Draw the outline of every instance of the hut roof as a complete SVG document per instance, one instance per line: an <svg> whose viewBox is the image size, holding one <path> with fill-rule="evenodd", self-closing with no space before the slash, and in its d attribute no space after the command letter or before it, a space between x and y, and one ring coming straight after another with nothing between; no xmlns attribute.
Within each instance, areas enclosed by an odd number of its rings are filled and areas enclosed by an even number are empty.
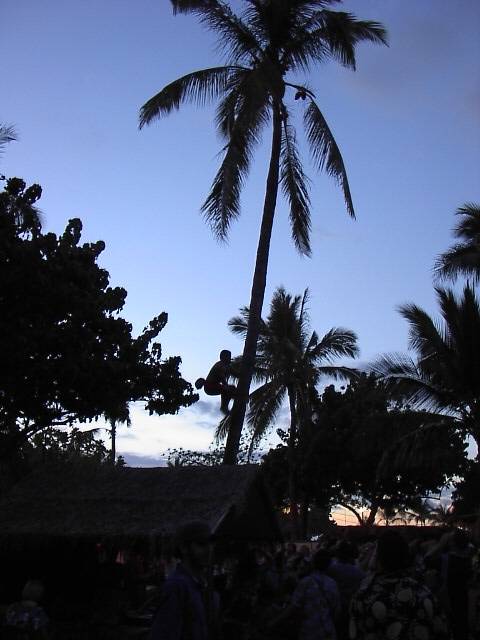
<svg viewBox="0 0 480 640"><path fill-rule="evenodd" d="M201 520L209 524L213 532L220 532L226 522L232 523L232 513L255 528L255 512L263 521L263 528L271 530L253 537L271 537L275 526L272 522L273 513L263 486L258 477L258 467L254 465L207 467L149 468L115 468L104 465L78 464L70 466L62 465L33 473L18 484L0 503L1 535L73 536L136 536L155 535L170 536L178 526L192 520Z"/></svg>

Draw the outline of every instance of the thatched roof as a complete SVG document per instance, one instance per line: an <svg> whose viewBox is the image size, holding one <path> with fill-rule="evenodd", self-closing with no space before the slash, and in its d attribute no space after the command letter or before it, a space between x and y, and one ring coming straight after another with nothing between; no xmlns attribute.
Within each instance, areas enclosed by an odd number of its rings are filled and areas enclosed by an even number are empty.
<svg viewBox="0 0 480 640"><path fill-rule="evenodd" d="M238 523L242 522L243 536L275 538L277 531L272 509L255 465L208 467L148 468L116 468L87 464L77 464L73 466L60 466L36 472L14 487L10 494L0 502L0 535L69 536L171 536L178 526L191 520L201 520L209 524L212 530L220 534L235 531Z"/></svg>

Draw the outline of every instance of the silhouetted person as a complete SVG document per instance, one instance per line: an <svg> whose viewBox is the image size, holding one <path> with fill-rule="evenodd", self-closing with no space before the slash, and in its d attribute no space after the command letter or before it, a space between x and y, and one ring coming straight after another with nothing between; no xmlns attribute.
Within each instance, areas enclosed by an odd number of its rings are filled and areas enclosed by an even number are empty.
<svg viewBox="0 0 480 640"><path fill-rule="evenodd" d="M21 600L9 606L5 614L6 628L6 637L16 637L28 640L45 640L49 638L48 629L49 621L48 617L40 603L44 595L44 588L42 583L37 580L29 580L25 585L22 591ZM13 632L17 632L17 635L9 634L9 629Z"/></svg>
<svg viewBox="0 0 480 640"><path fill-rule="evenodd" d="M341 606L341 610L337 625L339 639L344 640L348 640L349 612L350 603L353 596L359 588L362 581L366 575L356 564L356 560L358 556L358 548L353 543L343 540L336 546L334 553L334 560L330 565L327 571L327 575L334 579L337 585L340 594Z"/></svg>
<svg viewBox="0 0 480 640"><path fill-rule="evenodd" d="M472 562L473 548L469 543L469 538L463 530L459 529L444 534L437 545L431 549L427 555L427 559L439 558L440 562L441 587L447 596L447 605L449 609L452 630L454 640L467 640L469 634L468 627L469 609L468 600L469 596L468 591L473 569Z"/></svg>
<svg viewBox="0 0 480 640"><path fill-rule="evenodd" d="M211 368L206 378L200 378L196 380L195 385L197 389L203 388L206 394L212 396L221 395L221 400L220 410L227 415L229 409L229 402L236 394L236 386L228 384L228 379L231 374L231 352L228 350L222 350L220 353L220 359Z"/></svg>
<svg viewBox="0 0 480 640"><path fill-rule="evenodd" d="M410 561L408 545L398 532L387 529L377 542L376 557L376 566L374 572L363 581L358 591L352 598L350 614L350 640L386 640L391 638L397 640L423 639L428 640L450 639L445 617L439 609L434 597L428 588L410 576Z"/></svg>
<svg viewBox="0 0 480 640"><path fill-rule="evenodd" d="M279 616L268 625L267 629L271 632L281 628L282 623L286 624L293 615L298 625L298 640L336 640L335 620L340 610L340 598L337 586L334 580L325 573L330 564L331 558L328 551L321 549L313 556L311 574L300 580L292 596L290 603Z"/></svg>
<svg viewBox="0 0 480 640"><path fill-rule="evenodd" d="M178 529L176 536L177 554L180 558L180 562L164 583L150 638L152 640L209 640L213 637L212 632L215 616L213 599L207 587L205 575L210 556L210 545L211 535L208 526L200 522L192 522Z"/></svg>

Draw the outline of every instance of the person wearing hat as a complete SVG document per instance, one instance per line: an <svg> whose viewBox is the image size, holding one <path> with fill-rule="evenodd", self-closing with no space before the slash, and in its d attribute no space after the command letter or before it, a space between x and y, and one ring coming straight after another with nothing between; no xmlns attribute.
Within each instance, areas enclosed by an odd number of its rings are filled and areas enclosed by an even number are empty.
<svg viewBox="0 0 480 640"><path fill-rule="evenodd" d="M214 634L212 630L214 621L213 605L206 579L206 570L209 564L211 547L211 532L208 526L202 522L190 522L180 527L175 534L176 552L179 562L176 568L167 579L163 587L159 604L151 631L150 640L211 640Z"/></svg>

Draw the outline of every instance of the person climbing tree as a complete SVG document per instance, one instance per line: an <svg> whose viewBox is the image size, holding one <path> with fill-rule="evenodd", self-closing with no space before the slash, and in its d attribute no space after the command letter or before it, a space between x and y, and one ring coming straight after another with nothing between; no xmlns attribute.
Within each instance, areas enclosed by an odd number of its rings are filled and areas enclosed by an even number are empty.
<svg viewBox="0 0 480 640"><path fill-rule="evenodd" d="M228 414L229 410L229 403L231 399L235 397L237 391L236 386L228 384L228 379L232 373L231 362L232 359L230 350L221 350L219 359L211 368L206 378L198 378L195 383L195 387L199 389L203 388L206 394L212 396L221 395L221 400L220 409L224 414Z"/></svg>

